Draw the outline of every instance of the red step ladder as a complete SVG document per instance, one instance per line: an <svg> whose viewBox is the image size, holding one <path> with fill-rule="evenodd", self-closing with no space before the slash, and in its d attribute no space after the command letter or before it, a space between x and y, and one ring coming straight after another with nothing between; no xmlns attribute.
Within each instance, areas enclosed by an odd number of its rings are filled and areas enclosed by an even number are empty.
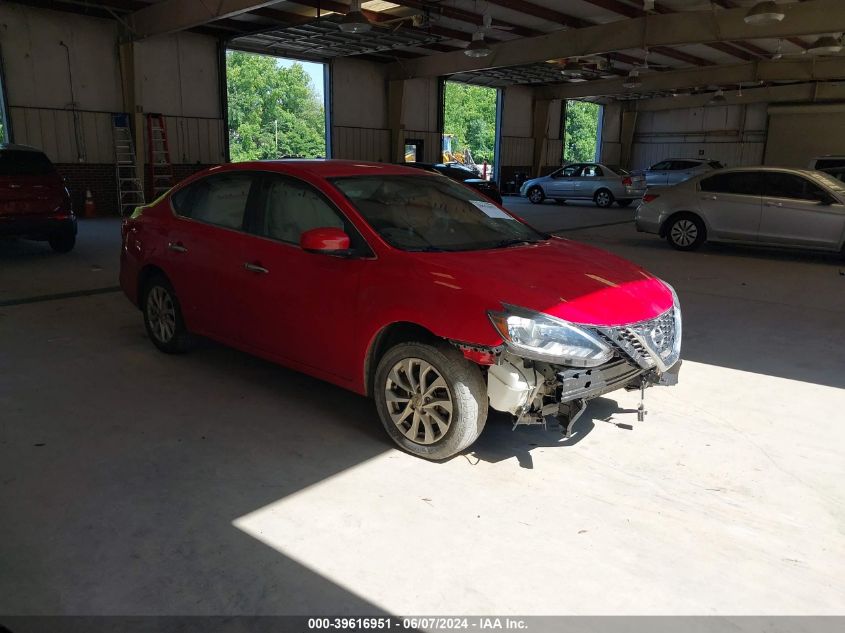
<svg viewBox="0 0 845 633"><path fill-rule="evenodd" d="M152 200L157 198L172 187L174 183L173 167L171 161L164 115L155 113L148 113L146 119L149 174L147 185L147 190L150 194L147 199Z"/></svg>

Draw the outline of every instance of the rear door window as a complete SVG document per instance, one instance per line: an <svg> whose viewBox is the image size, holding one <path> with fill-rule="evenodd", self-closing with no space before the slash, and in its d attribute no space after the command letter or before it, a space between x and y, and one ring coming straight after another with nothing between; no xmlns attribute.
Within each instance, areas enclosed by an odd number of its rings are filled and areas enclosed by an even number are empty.
<svg viewBox="0 0 845 633"><path fill-rule="evenodd" d="M181 216L220 227L239 230L243 229L247 206L255 175L247 172L233 172L213 175L202 179L174 193L171 197L171 203L176 213Z"/></svg>
<svg viewBox="0 0 845 633"><path fill-rule="evenodd" d="M726 193L740 195L761 195L761 174L758 172L733 172L717 174L704 179L700 183L700 187L702 191L718 193Z"/></svg>
<svg viewBox="0 0 845 633"><path fill-rule="evenodd" d="M671 169L671 161L662 161L652 166L650 169L656 171L663 171Z"/></svg>
<svg viewBox="0 0 845 633"><path fill-rule="evenodd" d="M603 171L599 166L595 165L586 165L583 170L582 175L584 177L599 177L603 176Z"/></svg>
<svg viewBox="0 0 845 633"><path fill-rule="evenodd" d="M13 150L2 150L0 153L0 176L50 175L56 172L55 167L43 153L35 151Z"/></svg>
<svg viewBox="0 0 845 633"><path fill-rule="evenodd" d="M803 200L817 200L825 194L820 187L805 178L797 175L784 172L769 172L765 174L765 180L764 195L771 197L785 198Z"/></svg>

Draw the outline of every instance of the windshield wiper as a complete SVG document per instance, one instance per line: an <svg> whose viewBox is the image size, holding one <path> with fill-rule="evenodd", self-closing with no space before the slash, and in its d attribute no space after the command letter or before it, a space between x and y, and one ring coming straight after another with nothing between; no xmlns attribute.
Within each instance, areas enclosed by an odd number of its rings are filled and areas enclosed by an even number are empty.
<svg viewBox="0 0 845 633"><path fill-rule="evenodd" d="M503 240L494 244L492 248L505 248L513 246L534 244L537 242L532 240L524 239L513 238L509 239Z"/></svg>

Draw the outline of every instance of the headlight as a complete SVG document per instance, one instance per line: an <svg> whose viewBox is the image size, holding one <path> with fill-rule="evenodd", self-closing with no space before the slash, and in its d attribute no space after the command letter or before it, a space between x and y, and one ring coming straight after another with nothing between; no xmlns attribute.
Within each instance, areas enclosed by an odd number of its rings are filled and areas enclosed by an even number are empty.
<svg viewBox="0 0 845 633"><path fill-rule="evenodd" d="M526 358L577 367L589 367L601 365L613 357L613 351L596 336L577 326L549 315L505 304L503 312L488 312L492 323L513 353Z"/></svg>
<svg viewBox="0 0 845 633"><path fill-rule="evenodd" d="M671 291L673 299L673 309L675 336L672 351L671 359L677 360L680 356L682 337L682 317L680 304L678 296L673 286L662 280L661 280L667 287Z"/></svg>

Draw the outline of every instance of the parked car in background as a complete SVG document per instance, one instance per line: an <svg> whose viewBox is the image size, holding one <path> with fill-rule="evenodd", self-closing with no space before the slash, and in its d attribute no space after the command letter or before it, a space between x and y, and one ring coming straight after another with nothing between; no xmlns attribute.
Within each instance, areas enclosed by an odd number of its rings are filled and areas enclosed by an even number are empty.
<svg viewBox="0 0 845 633"><path fill-rule="evenodd" d="M47 240L54 251L67 253L74 247L77 230L77 221L72 209L70 196L58 171L43 152L28 146L8 144L0 144L0 236L16 236L36 240Z"/></svg>
<svg viewBox="0 0 845 633"><path fill-rule="evenodd" d="M837 179L845 182L845 165L838 167L828 168L820 170Z"/></svg>
<svg viewBox="0 0 845 633"><path fill-rule="evenodd" d="M459 163L455 162L453 163L404 163L405 166L436 172L453 180L464 184L473 188L499 204L503 201L500 191L495 181L490 181L483 179L477 171Z"/></svg>
<svg viewBox="0 0 845 633"><path fill-rule="evenodd" d="M809 169L814 170L825 170L833 168L840 168L845 167L845 155L826 155L828 156L817 157L811 160L808 166Z"/></svg>
<svg viewBox="0 0 845 633"><path fill-rule="evenodd" d="M283 161L229 164L201 171L149 205L138 208L122 225L120 283L128 298L141 308L148 336L162 352L185 352L194 332L374 398L379 417L388 435L407 452L429 459L447 458L472 444L484 428L489 407L512 414L520 424L543 424L546 415L557 415L568 429L591 399L617 389L675 383L680 365L681 315L677 296L669 285L628 261L589 246L539 232L475 192L446 178L403 166L345 161ZM321 399L319 389L308 387L302 397Z"/></svg>
<svg viewBox="0 0 845 633"><path fill-rule="evenodd" d="M593 163L574 163L565 166L545 176L528 180L520 187L520 195L525 196L533 203L538 204L549 198L559 201L574 200L593 200L597 206L604 208L610 207L615 201L619 206L627 206L635 199L641 197L645 192L645 179L641 176L633 175L620 167Z"/></svg>
<svg viewBox="0 0 845 633"><path fill-rule="evenodd" d="M682 250L694 250L706 241L735 242L773 246L788 246L841 252L845 238L845 183L824 172L797 169L766 167L747 167L721 170L695 178L672 187L647 192L636 212L636 226L638 231L658 234L666 238L673 247Z"/></svg>
<svg viewBox="0 0 845 633"><path fill-rule="evenodd" d="M658 163L645 170L645 178L648 187L659 187L673 185L684 181L688 179L715 169L720 169L724 166L717 161L706 159L685 159L673 158Z"/></svg>

